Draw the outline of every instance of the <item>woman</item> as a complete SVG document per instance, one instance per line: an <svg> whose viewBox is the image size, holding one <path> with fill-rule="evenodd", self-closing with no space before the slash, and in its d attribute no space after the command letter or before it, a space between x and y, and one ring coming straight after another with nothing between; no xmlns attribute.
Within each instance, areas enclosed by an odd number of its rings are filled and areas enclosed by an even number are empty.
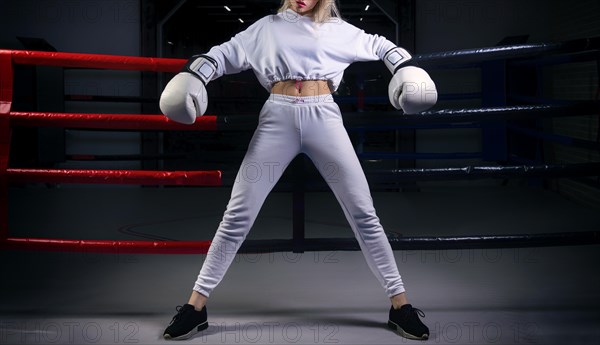
<svg viewBox="0 0 600 345"><path fill-rule="evenodd" d="M425 71L410 64L411 55L381 36L370 35L342 20L334 0L284 0L277 14L264 17L225 43L214 47L206 54L192 57L184 69L170 81L161 95L160 106L163 113L173 121L191 123L206 110L207 100L205 84L225 74L231 74L252 68L262 85L271 93L259 114L259 122L237 176L226 211L213 240L188 302L181 307L163 334L166 339L185 339L208 327L205 305L209 295L221 280L250 229L265 199L291 160L302 151L308 156L326 179L343 209L369 266L391 300L388 325L405 337L413 339L428 339L429 331L419 318L421 311L408 304L403 283L397 269L392 250L374 209L368 184L343 124L340 110L331 95L338 87L345 69L353 62L383 60L394 76L389 87L390 102L398 109L411 113L422 111L435 104L437 97L434 83ZM263 168L263 174L247 176L248 166Z"/></svg>

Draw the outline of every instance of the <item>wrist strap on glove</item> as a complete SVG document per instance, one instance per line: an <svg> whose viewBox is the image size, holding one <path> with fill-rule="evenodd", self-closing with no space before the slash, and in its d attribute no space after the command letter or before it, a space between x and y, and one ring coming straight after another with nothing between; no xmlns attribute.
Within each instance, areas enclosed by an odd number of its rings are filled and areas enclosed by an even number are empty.
<svg viewBox="0 0 600 345"><path fill-rule="evenodd" d="M399 47L395 47L386 52L384 56L383 61L392 74L395 74L397 70L403 67L410 65L414 65L414 63L410 63L412 57L410 53L404 49Z"/></svg>
<svg viewBox="0 0 600 345"><path fill-rule="evenodd" d="M184 67L183 66L182 72L188 72L195 76L202 81L205 86L206 86L216 72L218 64L212 57L205 55L193 55L188 61Z"/></svg>

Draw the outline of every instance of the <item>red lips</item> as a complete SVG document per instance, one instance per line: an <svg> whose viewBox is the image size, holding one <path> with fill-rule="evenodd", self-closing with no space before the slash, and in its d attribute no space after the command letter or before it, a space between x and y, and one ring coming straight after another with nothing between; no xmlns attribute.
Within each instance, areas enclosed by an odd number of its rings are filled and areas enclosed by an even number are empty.
<svg viewBox="0 0 600 345"><path fill-rule="evenodd" d="M300 1L296 1L297 5L302 8L307 6L306 5L305 3Z"/></svg>

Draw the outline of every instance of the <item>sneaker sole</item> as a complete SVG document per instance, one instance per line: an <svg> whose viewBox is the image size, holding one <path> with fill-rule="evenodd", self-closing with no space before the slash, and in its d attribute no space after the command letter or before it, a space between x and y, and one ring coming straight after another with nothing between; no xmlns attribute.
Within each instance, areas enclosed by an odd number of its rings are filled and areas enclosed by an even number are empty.
<svg viewBox="0 0 600 345"><path fill-rule="evenodd" d="M206 322L200 324L196 327L195 327L189 332L185 334L175 337L171 337L168 333L163 336L165 340L185 340L190 338L199 332L200 332L208 328L208 321L204 321Z"/></svg>
<svg viewBox="0 0 600 345"><path fill-rule="evenodd" d="M408 333L401 327L392 321L390 319L388 322L388 327L393 330L396 331L399 335L408 339L417 340L428 340L429 336L428 334L425 334L419 337L412 334Z"/></svg>

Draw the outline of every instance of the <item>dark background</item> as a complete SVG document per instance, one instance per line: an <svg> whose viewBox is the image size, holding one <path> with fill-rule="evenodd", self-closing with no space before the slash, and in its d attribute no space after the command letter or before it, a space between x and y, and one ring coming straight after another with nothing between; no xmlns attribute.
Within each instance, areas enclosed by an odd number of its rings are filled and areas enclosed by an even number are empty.
<svg viewBox="0 0 600 345"><path fill-rule="evenodd" d="M42 0L4 1L0 1L0 49L54 49L67 52L186 58L227 40L262 16L274 14L280 1L256 1L142 0L70 1ZM568 3L556 0L423 0L381 1L350 0L341 2L340 8L345 19L368 32L382 35L417 54L469 48L494 46L508 37L520 37L529 43L552 42L600 35L599 4L591 0ZM10 166L74 168L139 169L220 169L234 172L245 150L252 131L201 133L178 132L144 133L50 129L16 129ZM14 110L158 114L157 101L159 93L172 75L121 71L101 71L20 66L17 71ZM367 132L364 150L414 152L474 152L482 150L482 131L476 128ZM229 75L209 84L209 114L256 116L267 95L250 70L236 75ZM362 87L366 96L380 97L366 102L363 111L381 111L392 110L386 99L390 75L381 62L355 63L346 70L343 82L335 96L345 113L357 112L357 104L351 101L343 102L344 97L354 97ZM544 97L565 100L588 100L597 97L597 68L594 62L548 68L544 70ZM430 71L441 94L480 92L482 84L481 73L476 69ZM597 121L595 117L554 120L544 125L546 129L586 140L598 140ZM402 167L441 167L506 163L501 161L483 161L479 159L362 162L375 168ZM549 163L568 163L597 161L598 153L546 144L544 160ZM588 205L599 205L598 189L566 179L546 186ZM435 109L482 106L479 99L441 100ZM104 156L104 160L82 161L73 158L78 155ZM44 39L50 46L43 45L23 38ZM80 95L104 97L82 101ZM495 180L471 183L496 184ZM232 9L231 13L223 9L224 3ZM350 133L354 143L358 140L355 133Z"/></svg>

